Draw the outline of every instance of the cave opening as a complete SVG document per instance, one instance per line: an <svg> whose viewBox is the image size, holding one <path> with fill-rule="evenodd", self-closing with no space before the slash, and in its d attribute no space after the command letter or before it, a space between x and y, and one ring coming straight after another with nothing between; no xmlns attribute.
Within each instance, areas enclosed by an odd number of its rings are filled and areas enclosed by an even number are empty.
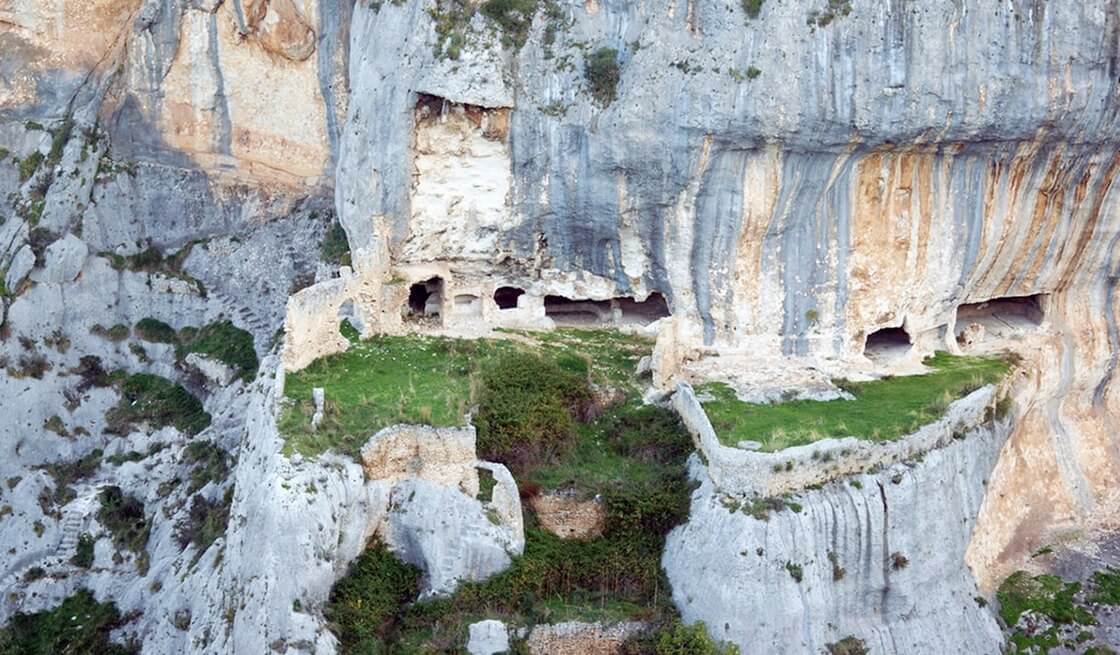
<svg viewBox="0 0 1120 655"><path fill-rule="evenodd" d="M424 281L412 284L409 291L406 317L414 319L440 317L442 312L443 279L437 276Z"/></svg>
<svg viewBox="0 0 1120 655"><path fill-rule="evenodd" d="M873 361L881 363L904 357L909 354L912 344L911 336L903 327L889 327L877 330L868 335L865 342L864 355Z"/></svg>
<svg viewBox="0 0 1120 655"><path fill-rule="evenodd" d="M652 292L644 301L637 301L632 297L625 297L618 299L619 308L621 312L623 323L634 323L646 325L671 315L669 306L664 296L658 292Z"/></svg>
<svg viewBox="0 0 1120 655"><path fill-rule="evenodd" d="M525 292L524 290L516 287L508 286L503 286L496 289L493 297L495 302L501 310L514 309L518 306L519 299Z"/></svg>
<svg viewBox="0 0 1120 655"><path fill-rule="evenodd" d="M611 301L603 300L573 299L558 295L546 295L544 300L545 314L558 325L573 326L583 326L607 323L612 319Z"/></svg>
<svg viewBox="0 0 1120 655"><path fill-rule="evenodd" d="M1045 317L1043 306L1043 296L1039 294L1024 296L999 297L976 303L961 304L957 309L955 334L958 345L966 348L982 342L1016 338L1038 329L1042 324Z"/></svg>

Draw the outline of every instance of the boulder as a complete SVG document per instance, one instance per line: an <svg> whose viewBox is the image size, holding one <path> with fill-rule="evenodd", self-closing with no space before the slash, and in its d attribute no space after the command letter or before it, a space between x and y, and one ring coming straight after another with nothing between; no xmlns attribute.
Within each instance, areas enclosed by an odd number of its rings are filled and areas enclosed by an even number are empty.
<svg viewBox="0 0 1120 655"><path fill-rule="evenodd" d="M188 371L197 375L203 380L205 385L212 388L220 388L229 385L237 376L237 371L218 359L198 353L190 353L184 359L184 365Z"/></svg>
<svg viewBox="0 0 1120 655"><path fill-rule="evenodd" d="M509 636L507 628L503 622L496 620L485 620L469 625L469 638L467 646L467 650L470 655L493 655L499 653L506 653L509 649Z"/></svg>
<svg viewBox="0 0 1120 655"><path fill-rule="evenodd" d="M524 547L524 536L520 525L506 523L501 512L454 488L427 480L411 478L397 483L392 489L389 511L379 531L388 548L402 560L425 570L421 599L452 593L460 581L481 581L505 569L510 565L512 556L520 555Z"/></svg>

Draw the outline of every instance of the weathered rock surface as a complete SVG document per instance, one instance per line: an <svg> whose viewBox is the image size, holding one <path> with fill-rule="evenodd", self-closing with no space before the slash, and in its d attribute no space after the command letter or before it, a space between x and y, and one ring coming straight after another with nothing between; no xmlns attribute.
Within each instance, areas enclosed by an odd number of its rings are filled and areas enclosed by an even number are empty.
<svg viewBox="0 0 1120 655"><path fill-rule="evenodd" d="M542 528L564 539L585 539L600 536L603 532L606 516L606 511L600 498L579 498L563 491L539 494L528 500Z"/></svg>
<svg viewBox="0 0 1120 655"><path fill-rule="evenodd" d="M225 318L252 332L262 355L283 321L300 351L286 365L347 347L337 328L340 315L356 316L366 335L380 325L397 325L410 279L440 275L464 301L459 326L508 311L511 326L547 327L546 294L594 300L663 293L674 316L664 323L650 368L659 387L690 361L729 350L759 356L861 357L868 335L882 327L905 327L918 350L988 339L956 314L960 304L1038 294L1049 330L1026 363L1032 388L1001 455L981 436L936 451L876 498L884 474L807 494L803 513L781 512L767 524L727 511L703 488L665 558L683 614L748 647L815 649L850 631L883 651L988 652L999 646L991 616L977 608L965 559L986 591L1055 530L1075 530L1116 510L1120 335L1115 290L1120 213L1116 3L944 0L922 4L852 0L850 10L820 21L826 3L764 2L759 17L747 21L736 2L562 3L554 40L542 12L521 49L500 48L483 16L475 16L458 61L434 55L433 0L375 3L328 0L11 2L0 13L0 268L5 274L3 357L18 368L25 336L49 365L40 377L0 374L2 499L4 616L50 606L81 584L141 615L132 626L148 652L334 652L320 613L330 586L384 518L392 485L365 481L361 464L333 456L309 461L284 455L275 424L272 357L255 384L215 390L204 400L215 424L202 435L231 452L231 475L194 493L216 504L232 486L230 529L201 554L175 537L188 512L186 437L171 430L125 437L105 434L104 413L118 398L108 387L77 390L79 357L96 354L107 368L177 377L171 346L145 343L144 357L89 330L154 317L177 328ZM101 485L117 485L143 500L153 523L148 573L113 558L102 530L88 515ZM100 466L56 512L37 501L57 485L40 466L89 456L96 449L145 459ZM603 108L586 93L585 56L598 47L616 48L621 74L616 100ZM336 279L319 274L318 245L336 211L349 236L355 266ZM150 247L184 257L173 271L117 270L108 255L137 255ZM79 531L97 533L94 569L79 572L66 563ZM444 485L421 492L476 515L482 503ZM402 532L439 526L424 506L409 507L396 524ZM531 291L514 309L498 310L489 296L500 283ZM452 111L418 124L419 93ZM22 573L39 564L68 577L23 584ZM848 572L837 584L827 579L830 548ZM416 544L417 562L440 554L442 539ZM898 546L911 563L900 572L881 568ZM763 545L766 556L738 556L727 544ZM760 580L784 599L757 608ZM406 467L391 465L402 485L423 486ZM785 561L803 566L804 583L794 586ZM44 343L58 330L68 338L66 349ZM732 596L717 605L711 580ZM286 305L317 317L305 324Z"/></svg>
<svg viewBox="0 0 1120 655"><path fill-rule="evenodd" d="M965 554L997 455L1012 429L1007 421L975 430L911 464L896 464L876 474L865 474L796 495L798 510L770 511L768 521L729 508L698 461L692 471L702 482L693 496L689 521L669 534L663 561L675 602L686 621L704 620L714 637L738 644L744 653L821 653L827 645L851 635L863 640L873 653L999 653L1003 638L993 612L975 601L979 589L965 562Z"/></svg>

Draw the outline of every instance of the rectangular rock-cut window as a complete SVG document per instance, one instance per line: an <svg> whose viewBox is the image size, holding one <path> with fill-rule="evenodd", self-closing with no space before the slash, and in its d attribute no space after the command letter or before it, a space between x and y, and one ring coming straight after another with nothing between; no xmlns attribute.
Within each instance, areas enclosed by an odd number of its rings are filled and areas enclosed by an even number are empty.
<svg viewBox="0 0 1120 655"><path fill-rule="evenodd" d="M457 315L470 316L476 316L481 315L481 302L479 296L471 294L459 294L454 297L454 310Z"/></svg>

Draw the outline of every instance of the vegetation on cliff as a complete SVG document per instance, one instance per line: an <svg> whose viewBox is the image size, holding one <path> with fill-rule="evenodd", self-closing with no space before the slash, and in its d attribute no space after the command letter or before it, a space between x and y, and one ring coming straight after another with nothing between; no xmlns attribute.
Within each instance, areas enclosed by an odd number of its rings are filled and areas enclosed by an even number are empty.
<svg viewBox="0 0 1120 655"><path fill-rule="evenodd" d="M377 430L397 423L415 423L442 426L464 425L472 408L479 403L485 371L492 371L498 361L517 352L547 358L539 365L581 376L597 384L615 383L632 376L638 359L652 347L647 339L612 332L584 330L560 330L550 333L518 333L514 339L486 339L470 340L417 336L378 336L361 342L353 338L351 347L345 352L321 358L302 370L285 376L286 404L278 424L290 451L312 456L334 449L354 455ZM318 430L311 430L310 422L314 409L310 392L316 387L323 387L326 395L324 419ZM492 387L490 396L498 403L501 395ZM487 438L480 431L480 444Z"/></svg>
<svg viewBox="0 0 1120 655"><path fill-rule="evenodd" d="M704 408L721 442L732 447L744 440L760 442L764 451L776 451L830 437L854 437L878 441L894 440L940 418L952 402L985 385L997 382L1010 370L1010 364L1001 358L955 356L939 352L923 362L933 370L923 375L888 377L864 382L836 381L837 385L854 396L854 400L839 399L828 401L799 400L770 404L747 403L738 399L730 387L718 381L697 386L697 391L713 398L704 402Z"/></svg>
<svg viewBox="0 0 1120 655"><path fill-rule="evenodd" d="M137 647L120 645L109 641L110 633L122 625L122 618L114 603L98 603L89 590L81 589L66 599L55 609L30 614L18 613L13 616L6 627L0 630L0 655L47 655L93 653L104 655L131 655L140 651Z"/></svg>
<svg viewBox="0 0 1120 655"><path fill-rule="evenodd" d="M671 410L642 404L635 372L637 361L652 348L649 340L612 332L565 330L542 334L517 334L514 340L473 342L416 338L383 338L363 343L331 361L352 366L347 380L364 379L365 385L336 393L335 421L352 412L369 416L375 410L361 397L390 399L384 418L411 407L426 388L453 390L438 416L452 422L461 418L450 410L460 402L475 404L480 451L514 470L524 497L559 489L580 498L599 498L606 514L601 536L580 540L564 540L545 530L525 504L526 547L507 570L483 582L463 583L452 596L409 605L416 595L414 573L374 543L357 561L333 592L327 612L346 652L379 652L378 647L404 652L449 652L463 647L468 624L482 618L499 618L514 626L570 620L646 620L659 627L631 645L631 652L717 653L710 639L678 624L660 562L666 533L687 517L691 486L685 477L684 461L693 448L691 440ZM324 368L293 375L309 389L312 379L331 380ZM369 357L371 345L392 350L379 352L397 365Z"/></svg>
<svg viewBox="0 0 1120 655"><path fill-rule="evenodd" d="M1000 618L1010 633L1010 652L1047 654L1053 649L1064 648L1070 652L1103 653L1113 652L1107 646L1090 644L1097 636L1094 631L1102 611L1112 613L1103 606L1120 606L1120 571L1109 567L1095 572L1089 577L1086 584L1066 580L1051 574L1032 575L1025 571L1017 571L1003 581L997 592Z"/></svg>
<svg viewBox="0 0 1120 655"><path fill-rule="evenodd" d="M211 417L204 409L201 402L180 385L159 376L144 373L127 375L122 372L114 375L120 379L120 402L106 413L106 432L112 434L126 434L138 424L146 423L154 430L169 425L188 435L196 434L210 425Z"/></svg>

